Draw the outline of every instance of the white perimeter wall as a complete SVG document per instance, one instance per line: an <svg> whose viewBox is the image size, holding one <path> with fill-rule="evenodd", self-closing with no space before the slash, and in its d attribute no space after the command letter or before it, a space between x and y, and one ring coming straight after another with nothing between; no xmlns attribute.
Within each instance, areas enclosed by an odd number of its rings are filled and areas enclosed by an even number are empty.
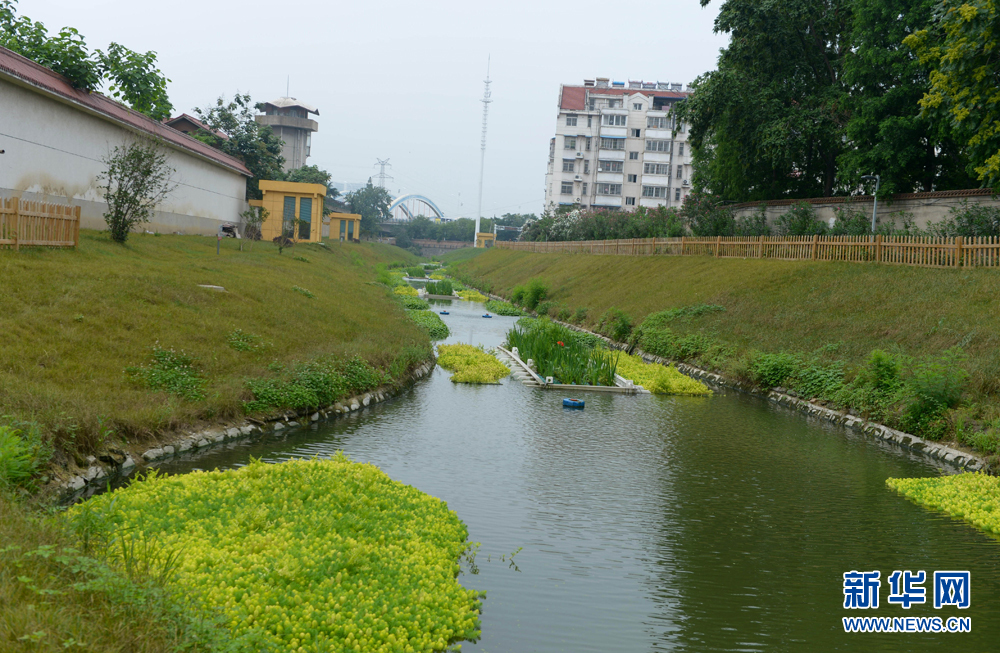
<svg viewBox="0 0 1000 653"><path fill-rule="evenodd" d="M0 157L0 196L47 201L81 206L82 228L105 229L103 214L106 209L97 179L104 167L100 160L132 133L116 123L87 113L32 90L0 79L0 148L6 151ZM172 179L177 186L144 229L165 233L216 234L220 221L239 222L238 214L245 209L245 176L168 145L166 149L170 166L175 169Z"/></svg>

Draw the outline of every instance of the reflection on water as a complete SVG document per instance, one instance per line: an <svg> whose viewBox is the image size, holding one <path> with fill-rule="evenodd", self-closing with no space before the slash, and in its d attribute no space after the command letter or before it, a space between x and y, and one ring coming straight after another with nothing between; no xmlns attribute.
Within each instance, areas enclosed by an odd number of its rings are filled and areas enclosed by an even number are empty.
<svg viewBox="0 0 1000 653"><path fill-rule="evenodd" d="M483 543L475 561L480 573L459 578L467 586L486 590L482 640L462 650L498 652L939 650L954 643L971 650L996 650L1000 635L993 608L1000 597L1000 544L972 528L914 505L884 488L886 477L938 474L935 464L876 441L736 393L709 398L589 395L585 411L563 410L559 394L527 388L507 379L501 387L453 385L441 368L393 401L335 421L163 466L169 472L242 465L250 455L272 461L344 451L353 459L375 463L392 477L445 500L469 526L471 540ZM969 569L973 575L972 607L961 614L972 618L973 633L960 635L844 635L840 617L856 615L842 609L842 573L853 569L883 571ZM482 304L448 301L450 341L495 346L516 318L482 319ZM916 606L907 611L887 604L888 582L882 588L882 608L860 616L954 616L958 610ZM499 557L519 549L516 571Z"/></svg>

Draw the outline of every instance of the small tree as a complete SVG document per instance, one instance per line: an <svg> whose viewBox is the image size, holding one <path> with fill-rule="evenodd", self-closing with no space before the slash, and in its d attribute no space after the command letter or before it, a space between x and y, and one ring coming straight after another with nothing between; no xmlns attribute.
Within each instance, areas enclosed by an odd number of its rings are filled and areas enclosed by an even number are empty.
<svg viewBox="0 0 1000 653"><path fill-rule="evenodd" d="M252 251L253 242L261 239L261 229L263 222L267 220L269 212L262 207L250 207L240 214L244 227L243 239L241 240L240 247L241 252L243 245L242 240L250 240L248 251Z"/></svg>
<svg viewBox="0 0 1000 653"><path fill-rule="evenodd" d="M147 137L137 137L114 148L102 161L107 168L98 176L108 208L104 214L112 239L119 243L125 243L131 230L138 225L148 222L155 209L176 187L170 179L175 170L169 166L165 152L157 141Z"/></svg>

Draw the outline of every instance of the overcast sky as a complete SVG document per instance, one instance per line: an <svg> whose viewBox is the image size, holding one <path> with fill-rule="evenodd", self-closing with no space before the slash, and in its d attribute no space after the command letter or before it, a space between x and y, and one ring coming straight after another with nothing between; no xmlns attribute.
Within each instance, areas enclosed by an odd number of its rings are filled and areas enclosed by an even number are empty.
<svg viewBox="0 0 1000 653"><path fill-rule="evenodd" d="M432 198L447 215L475 216L478 187L483 84L490 55L492 87L483 197L483 215L508 212L539 212L542 208L549 139L555 134L559 83L577 84L594 77L687 83L715 66L718 52L728 39L711 31L719 3L701 9L698 0L577 0L572 2L509 0L491 3L396 0L368 2L181 0L155 4L133 0L19 0L19 13L44 22L51 33L66 25L78 28L91 48L104 48L111 40L137 51L156 50L176 113L212 103L220 95L248 91L257 102L284 96L289 77L291 96L320 109L309 162L329 171L337 182L362 182L377 173L376 158L390 158L393 180L385 185L394 193L419 193Z"/></svg>

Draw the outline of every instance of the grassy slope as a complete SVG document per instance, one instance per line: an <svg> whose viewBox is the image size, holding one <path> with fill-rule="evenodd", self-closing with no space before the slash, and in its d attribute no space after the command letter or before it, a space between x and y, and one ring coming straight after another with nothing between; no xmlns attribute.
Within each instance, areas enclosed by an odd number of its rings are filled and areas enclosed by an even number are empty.
<svg viewBox="0 0 1000 653"><path fill-rule="evenodd" d="M428 349L428 340L381 287L369 285L377 262L418 259L398 248L374 244L298 245L279 254L276 246L267 242L254 243L253 252L239 252L237 240L223 240L221 255L217 256L215 238L135 235L125 248L111 243L103 233L83 232L78 250L0 250L0 277L5 281L0 306L0 402L4 414L39 422L56 437L57 446L73 442L85 450L95 445L96 434L109 425L120 435L136 436L207 419L222 419L240 414L246 376L269 376L268 364L307 360L325 354L362 357L382 367L406 349ZM135 386L126 379L124 368L148 363L155 343L196 356L198 369L208 377L205 402L190 402ZM228 336L236 327L257 335L268 345L259 352L238 352L227 345ZM199 288L198 283L224 286L225 293ZM292 290L294 285L311 291L314 299Z"/></svg>
<svg viewBox="0 0 1000 653"><path fill-rule="evenodd" d="M101 651L111 653L168 653L186 644L192 652L215 650L212 639L221 640L225 631L207 626L193 631L155 587L137 585L94 561L92 571L73 571L72 567L78 564L75 559L60 561L67 548L79 547L79 540L66 529L61 520L34 514L6 495L0 487L0 645L1 651ZM47 556L29 555L40 547L52 547Z"/></svg>
<svg viewBox="0 0 1000 653"><path fill-rule="evenodd" d="M477 257L488 250L480 248L475 248L469 247L451 251L445 254L436 257L434 258L448 264L453 264L466 261Z"/></svg>
<svg viewBox="0 0 1000 653"><path fill-rule="evenodd" d="M673 325L681 333L704 331L738 347L774 351L810 352L829 342L841 345L837 355L857 364L874 349L898 350L913 356L933 355L960 343L968 354L974 395L995 402L1000 392L1000 311L996 310L996 299L1000 294L1000 274L991 270L945 270L843 263L816 263L687 257L631 257L528 253L494 250L454 266L459 272L470 274L501 295L532 277L541 277L550 287L549 299L571 308L588 308L587 324L594 324L609 306L622 309L636 321L655 311L701 303L720 304L727 310Z"/></svg>

